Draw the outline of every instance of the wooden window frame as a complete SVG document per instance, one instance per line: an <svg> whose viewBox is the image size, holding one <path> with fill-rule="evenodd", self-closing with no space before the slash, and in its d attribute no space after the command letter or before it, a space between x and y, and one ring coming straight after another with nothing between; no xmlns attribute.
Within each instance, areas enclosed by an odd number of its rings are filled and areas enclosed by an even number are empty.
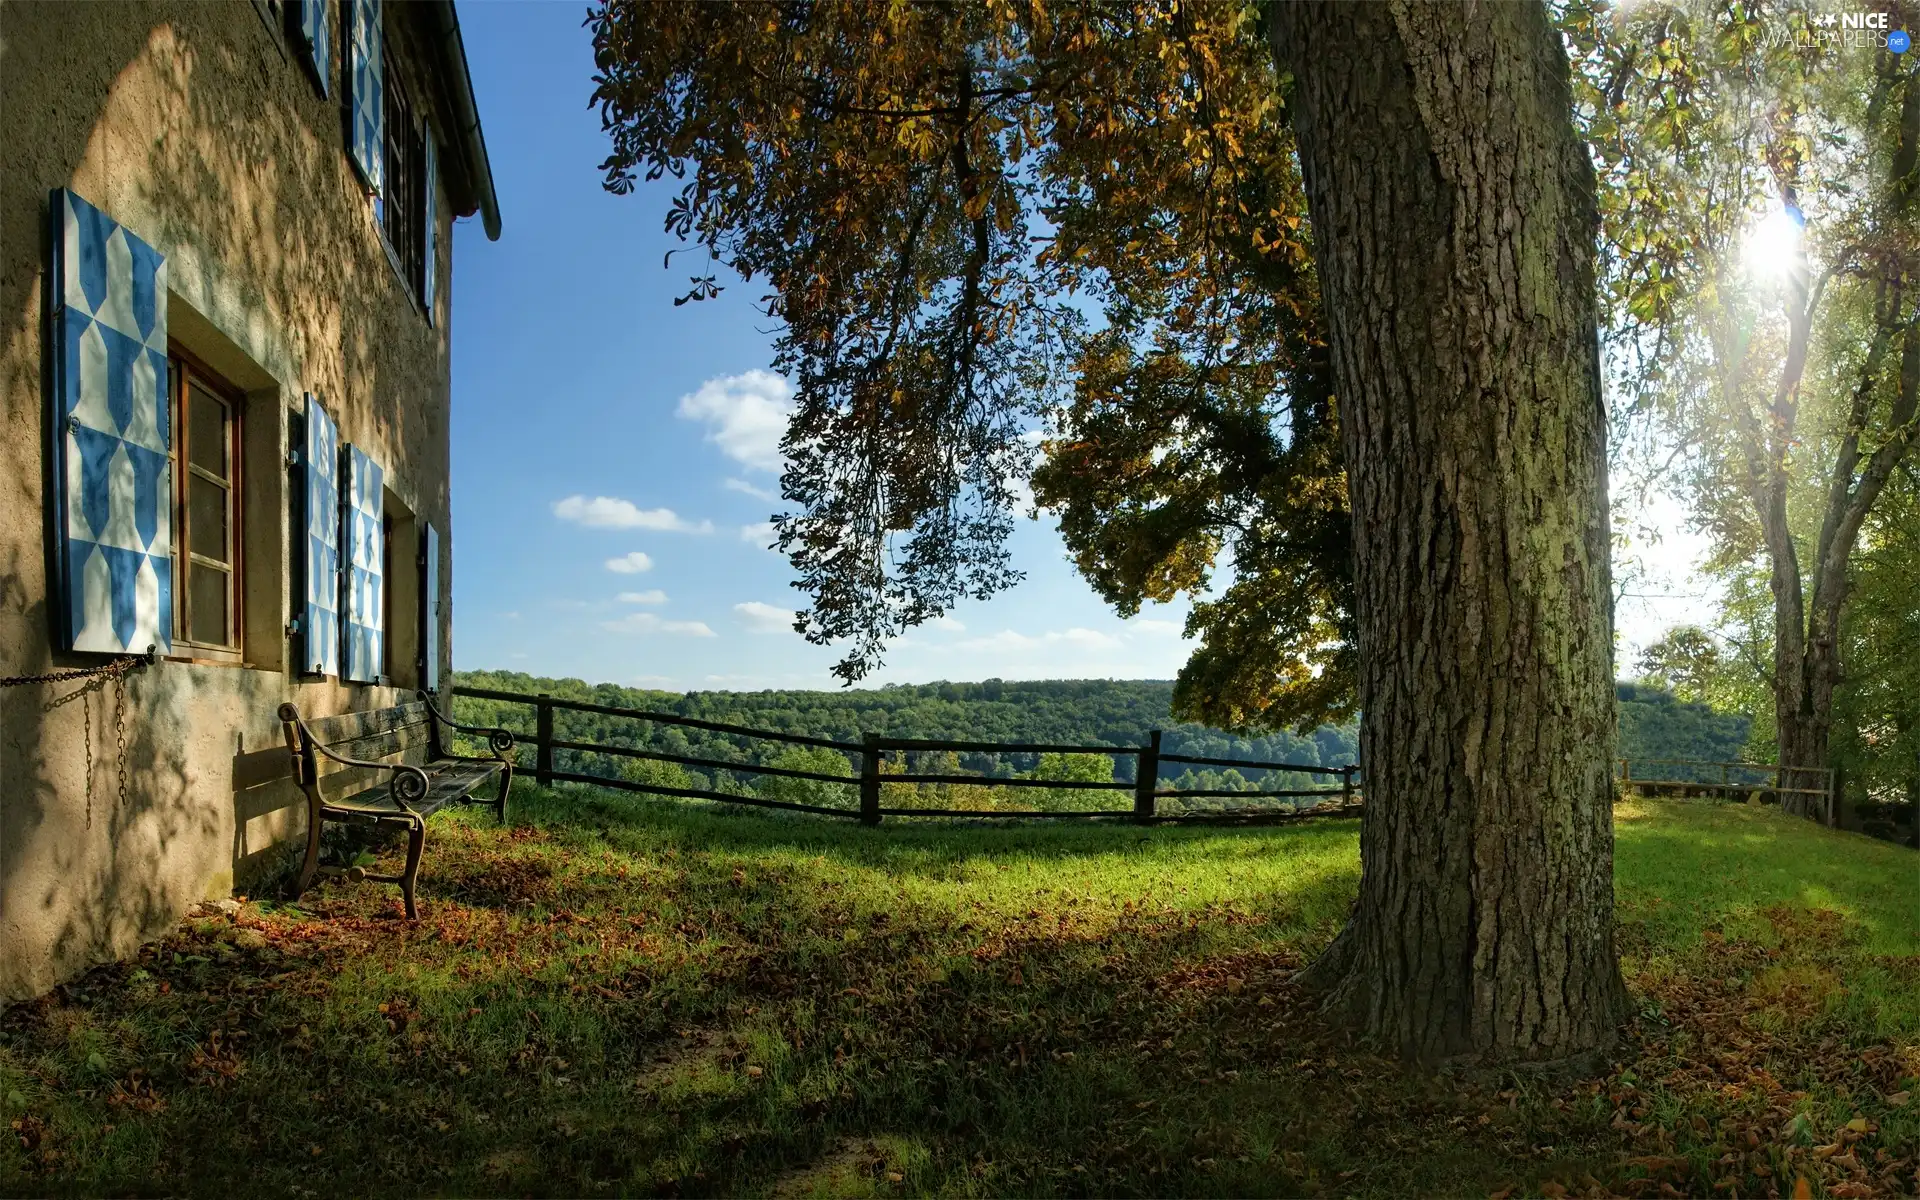
<svg viewBox="0 0 1920 1200"><path fill-rule="evenodd" d="M383 632L381 643L380 679L384 685L391 686L394 640L396 630L394 606L394 545L395 523L392 513L386 510L383 496L381 524L382 586L382 610Z"/></svg>
<svg viewBox="0 0 1920 1200"><path fill-rule="evenodd" d="M267 32L274 47L284 63L288 54L288 49L285 25L286 21L285 0L252 0L253 6Z"/></svg>
<svg viewBox="0 0 1920 1200"><path fill-rule="evenodd" d="M301 26L302 17L300 0L270 0L279 10L278 34L283 47L290 47L295 55L301 59L300 65L320 100L329 102L333 98L330 87L331 61L335 31L331 24L327 25L328 42L326 63L315 61L307 49L305 36ZM330 22L335 0L327 0L322 6L321 21Z"/></svg>
<svg viewBox="0 0 1920 1200"><path fill-rule="evenodd" d="M383 38L383 127L384 185L375 213L382 244L413 305L424 314L425 239L430 234L425 229L425 127L406 85L400 81L398 65L387 39Z"/></svg>
<svg viewBox="0 0 1920 1200"><path fill-rule="evenodd" d="M224 664L245 664L245 542L243 500L245 393L176 343L169 343L169 418L173 435L170 447L174 520L173 541L173 658ZM227 564L205 560L203 565L227 570L231 645L200 642L190 637L191 567L194 561L188 504L190 480L203 469L191 464L187 451L190 432L188 421L189 388L195 383L225 406L230 417L227 434L228 476L224 482L212 478L227 490Z"/></svg>

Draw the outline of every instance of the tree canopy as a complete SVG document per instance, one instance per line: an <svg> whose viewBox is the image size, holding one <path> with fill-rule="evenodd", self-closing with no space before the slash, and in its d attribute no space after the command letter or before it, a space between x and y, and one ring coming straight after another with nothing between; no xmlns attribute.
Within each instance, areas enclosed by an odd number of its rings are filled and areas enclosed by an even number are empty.
<svg viewBox="0 0 1920 1200"><path fill-rule="evenodd" d="M683 179L665 226L709 256L681 301L716 295L724 273L761 284L777 330L775 363L797 386L776 530L809 602L796 627L810 639L848 647L836 673L851 683L878 665L887 639L970 596L983 597L1018 581L1005 547L1017 494L1031 473L1034 501L1055 510L1080 572L1119 610L1209 591L1225 559L1226 586L1194 607L1187 631L1199 641L1176 692L1183 714L1230 727L1310 725L1353 711L1350 533L1337 423L1299 178L1275 67L1252 4L1083 3L967 5L608 3L591 14L599 72L594 96L612 141L606 185L623 193L641 179Z"/></svg>
<svg viewBox="0 0 1920 1200"><path fill-rule="evenodd" d="M1581 112L1600 171L1604 223L1602 288L1610 308L1620 466L1680 494L1715 547L1713 568L1728 586L1729 665L1751 673L1767 694L1765 739L1784 762L1824 768L1837 691L1850 684L1846 616L1867 537L1920 436L1920 172L1920 70L1914 57L1823 27L1812 9L1778 3L1735 7L1681 0L1628 7L1583 2L1568 5L1563 26L1578 54Z"/></svg>

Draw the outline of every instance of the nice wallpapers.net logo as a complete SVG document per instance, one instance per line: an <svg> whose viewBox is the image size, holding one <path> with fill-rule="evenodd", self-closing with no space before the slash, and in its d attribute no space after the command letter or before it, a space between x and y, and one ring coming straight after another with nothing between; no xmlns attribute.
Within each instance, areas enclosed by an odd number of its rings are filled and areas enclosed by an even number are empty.
<svg viewBox="0 0 1920 1200"><path fill-rule="evenodd" d="M1887 50L1897 54L1905 54L1911 48L1911 35L1906 29L1893 29L1891 14L1886 12L1809 13L1806 27L1788 29L1782 28L1769 31L1768 40L1771 44L1840 49L1866 48Z"/></svg>

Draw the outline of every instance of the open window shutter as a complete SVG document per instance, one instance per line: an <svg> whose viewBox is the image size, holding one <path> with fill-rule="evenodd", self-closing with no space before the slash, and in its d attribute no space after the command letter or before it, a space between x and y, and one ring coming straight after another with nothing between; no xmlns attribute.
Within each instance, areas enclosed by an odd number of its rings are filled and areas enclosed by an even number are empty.
<svg viewBox="0 0 1920 1200"><path fill-rule="evenodd" d="M301 458L304 540L303 568L305 599L300 621L303 672L321 676L339 674L340 620L339 461L337 428L313 393L306 396L304 449Z"/></svg>
<svg viewBox="0 0 1920 1200"><path fill-rule="evenodd" d="M346 0L349 17L349 111L351 155L371 190L377 195L384 192L384 65L380 0Z"/></svg>
<svg viewBox="0 0 1920 1200"><path fill-rule="evenodd" d="M437 155L432 127L429 122L424 129L423 266L422 294L427 320L430 326L434 321L436 278L436 229Z"/></svg>
<svg viewBox="0 0 1920 1200"><path fill-rule="evenodd" d="M342 676L351 682L378 683L384 662L383 495L384 474L382 468L358 447L349 447L345 459L347 581L345 669Z"/></svg>
<svg viewBox="0 0 1920 1200"><path fill-rule="evenodd" d="M330 95L331 44L328 17L328 0L294 0L297 6L298 32L301 52L323 98Z"/></svg>
<svg viewBox="0 0 1920 1200"><path fill-rule="evenodd" d="M440 668L440 644L441 614L439 584L439 536L432 523L424 523L422 537L421 580L422 615L421 644L422 686L428 691L438 693L441 687Z"/></svg>
<svg viewBox="0 0 1920 1200"><path fill-rule="evenodd" d="M57 546L54 602L62 613L65 649L130 654L171 650L172 512L167 344L167 274L164 256L75 194L62 188L52 194L50 208L55 234L53 352L57 420L48 431L54 464Z"/></svg>

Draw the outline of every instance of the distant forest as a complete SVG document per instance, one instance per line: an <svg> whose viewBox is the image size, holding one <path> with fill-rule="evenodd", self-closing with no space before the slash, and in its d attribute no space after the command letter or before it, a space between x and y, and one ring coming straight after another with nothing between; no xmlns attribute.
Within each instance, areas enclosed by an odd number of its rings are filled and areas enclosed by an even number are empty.
<svg viewBox="0 0 1920 1200"><path fill-rule="evenodd" d="M629 708L855 743L868 731L889 737L1139 747L1152 729L1163 730L1162 753L1335 768L1357 762L1356 725L1324 725L1306 735L1283 731L1248 737L1171 719L1169 681L1070 680L923 684L829 691L663 692L497 671L455 673L455 685ZM556 739L631 747L715 760L851 775L855 765L840 753L605 715L556 710ZM1646 685L1620 684L1621 755L1638 758L1737 760L1749 737L1749 716L1721 713ZM852 787L561 750L555 762L559 770L634 779L662 786L742 791L835 806L854 803ZM909 769L921 773L1132 782L1134 757L962 753L913 755ZM911 791L933 807L1124 807L1131 801L1119 791L983 788L896 787L890 793ZM1232 791L1321 786L1331 781L1304 773L1168 765L1162 766L1161 787ZM456 701L457 719L532 734L533 710L528 705L462 697ZM1222 807L1217 803L1194 801L1188 807Z"/></svg>

